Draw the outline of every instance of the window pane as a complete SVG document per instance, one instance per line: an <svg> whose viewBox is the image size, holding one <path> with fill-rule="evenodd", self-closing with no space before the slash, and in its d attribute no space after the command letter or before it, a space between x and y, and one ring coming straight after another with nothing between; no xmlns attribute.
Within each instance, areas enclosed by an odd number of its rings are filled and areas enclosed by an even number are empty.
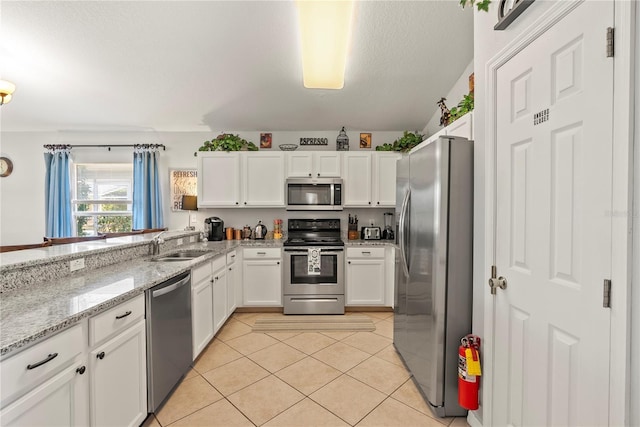
<svg viewBox="0 0 640 427"><path fill-rule="evenodd" d="M122 232L126 232L131 231L132 227L132 216L98 216L98 232L103 233Z"/></svg>

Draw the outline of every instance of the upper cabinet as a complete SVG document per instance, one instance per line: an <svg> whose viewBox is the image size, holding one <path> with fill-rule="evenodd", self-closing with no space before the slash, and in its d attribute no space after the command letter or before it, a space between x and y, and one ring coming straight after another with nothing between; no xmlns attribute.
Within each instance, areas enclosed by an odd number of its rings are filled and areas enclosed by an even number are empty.
<svg viewBox="0 0 640 427"><path fill-rule="evenodd" d="M457 136L462 137L473 140L473 112L469 112L454 122L443 129L446 133L447 136Z"/></svg>
<svg viewBox="0 0 640 427"><path fill-rule="evenodd" d="M341 177L341 157L339 152L325 151L308 151L306 152L291 152L287 153L287 177L292 178L301 178L310 177L314 178L323 177Z"/></svg>
<svg viewBox="0 0 640 427"><path fill-rule="evenodd" d="M210 207L284 207L284 154L279 152L198 152L198 206L203 208Z"/></svg>
<svg viewBox="0 0 640 427"><path fill-rule="evenodd" d="M343 205L347 207L382 207L395 206L396 176L396 162L401 157L401 153L391 152L376 152L372 153L350 152L343 155L344 200Z"/></svg>

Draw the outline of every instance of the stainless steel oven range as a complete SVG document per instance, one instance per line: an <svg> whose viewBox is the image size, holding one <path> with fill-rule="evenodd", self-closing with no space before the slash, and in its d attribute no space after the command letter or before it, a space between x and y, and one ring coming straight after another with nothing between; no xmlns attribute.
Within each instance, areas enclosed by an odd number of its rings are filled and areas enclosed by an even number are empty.
<svg viewBox="0 0 640 427"><path fill-rule="evenodd" d="M340 231L340 219L288 219L288 240L284 242L284 276L283 297L285 314L344 314L345 299L344 294L344 243L341 238Z"/></svg>

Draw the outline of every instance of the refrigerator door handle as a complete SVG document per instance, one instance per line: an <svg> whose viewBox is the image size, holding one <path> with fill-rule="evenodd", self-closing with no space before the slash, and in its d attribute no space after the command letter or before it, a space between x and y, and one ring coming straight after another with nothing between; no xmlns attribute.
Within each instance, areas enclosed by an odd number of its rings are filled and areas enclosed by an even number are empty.
<svg viewBox="0 0 640 427"><path fill-rule="evenodd" d="M410 201L411 191L407 190L404 196L404 198L401 206L399 222L399 242L401 257L403 268L405 275L409 276L409 266L406 247L407 249L408 245L407 220L408 209Z"/></svg>

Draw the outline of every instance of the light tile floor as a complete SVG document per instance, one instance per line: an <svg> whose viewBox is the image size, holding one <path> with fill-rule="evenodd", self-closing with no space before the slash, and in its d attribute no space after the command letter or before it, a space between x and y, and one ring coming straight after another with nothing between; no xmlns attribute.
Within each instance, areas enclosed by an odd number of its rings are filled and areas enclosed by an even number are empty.
<svg viewBox="0 0 640 427"><path fill-rule="evenodd" d="M144 427L213 426L261 426L276 427L305 426L403 426L463 427L468 425L465 418L439 418L433 415L416 388L392 344L393 330L393 312L367 312L377 326L374 332L278 333L252 333L252 325L258 317L283 315L275 313L235 313L194 363L192 368L159 412L145 420Z"/></svg>

